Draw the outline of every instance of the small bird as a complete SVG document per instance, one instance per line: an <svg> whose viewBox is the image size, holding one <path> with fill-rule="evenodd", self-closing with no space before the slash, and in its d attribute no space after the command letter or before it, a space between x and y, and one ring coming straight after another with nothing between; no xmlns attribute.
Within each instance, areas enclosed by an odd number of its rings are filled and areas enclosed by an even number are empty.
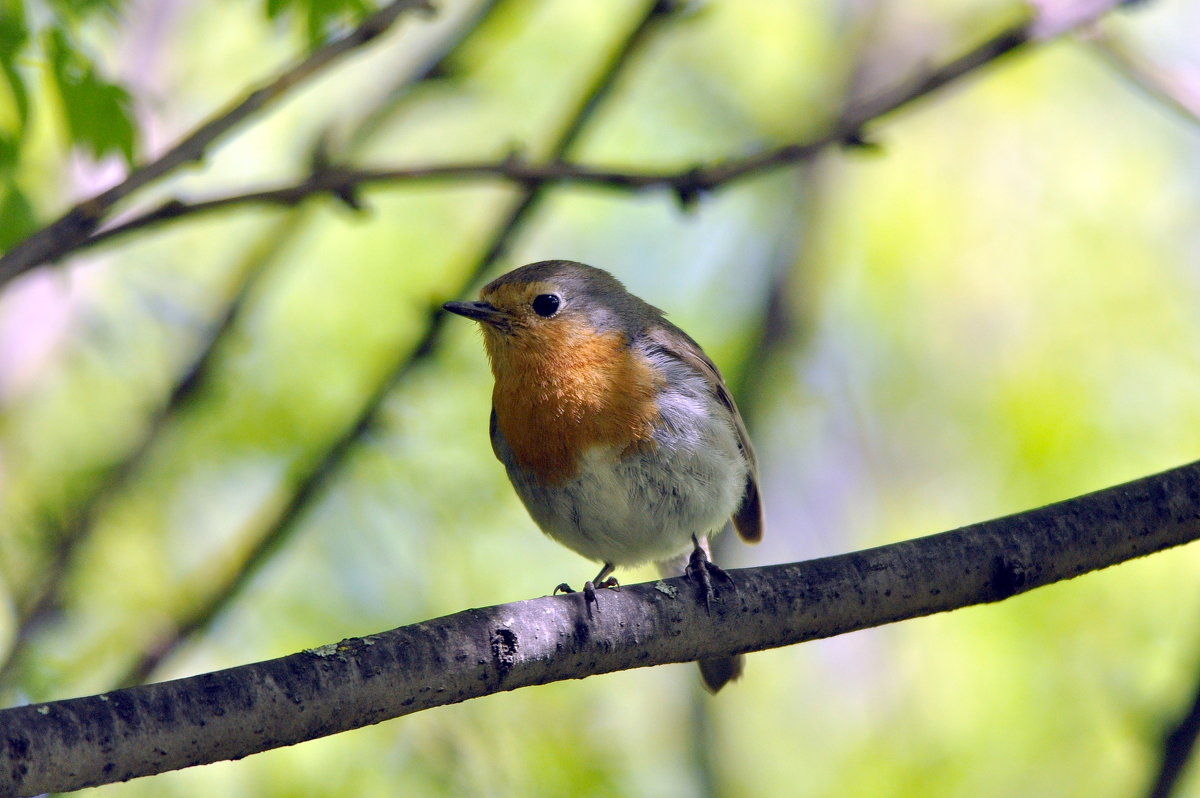
<svg viewBox="0 0 1200 798"><path fill-rule="evenodd" d="M756 461L743 420L718 369L691 337L665 319L663 312L632 294L608 272L576 262L553 260L521 266L483 287L479 302L449 302L444 309L480 323L494 381L490 433L493 450L532 518L547 535L586 557L604 563L599 575L585 586L585 595L594 600L596 588L615 587L614 568L655 562L664 575L688 574L699 578L711 597L710 572L729 579L708 561L707 540L731 521L742 539L752 543L761 540L763 527ZM743 661L741 656L700 660L704 685L713 693L742 673Z"/></svg>

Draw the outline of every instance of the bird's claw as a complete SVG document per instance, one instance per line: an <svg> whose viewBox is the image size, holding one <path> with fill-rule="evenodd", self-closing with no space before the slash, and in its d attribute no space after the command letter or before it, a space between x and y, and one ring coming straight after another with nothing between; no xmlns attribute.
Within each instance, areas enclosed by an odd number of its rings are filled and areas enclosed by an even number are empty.
<svg viewBox="0 0 1200 798"><path fill-rule="evenodd" d="M711 614L711 604L716 595L713 585L714 579L728 583L736 589L732 578L722 569L710 561L703 548L698 543L694 548L689 560L685 573L688 578L698 582L703 592L706 613Z"/></svg>
<svg viewBox="0 0 1200 798"><path fill-rule="evenodd" d="M585 581L582 592L589 603L594 603L596 600L596 591L600 589L610 589L620 591L620 585L618 581L615 577L610 576L600 581ZM567 594L573 594L577 592L569 584L564 582L556 586L552 595L556 595L560 593Z"/></svg>
<svg viewBox="0 0 1200 798"><path fill-rule="evenodd" d="M590 580L584 583L582 592L588 617L591 617L593 604L598 606L597 595L597 589L605 589L620 590L620 585L616 577L608 576L602 579ZM552 595L557 595L558 593L573 594L577 592L564 582L556 586Z"/></svg>

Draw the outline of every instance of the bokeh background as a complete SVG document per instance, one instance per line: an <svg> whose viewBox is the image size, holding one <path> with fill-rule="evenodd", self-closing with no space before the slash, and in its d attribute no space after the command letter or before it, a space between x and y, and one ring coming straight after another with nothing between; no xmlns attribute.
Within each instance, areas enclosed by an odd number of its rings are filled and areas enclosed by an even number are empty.
<svg viewBox="0 0 1200 798"><path fill-rule="evenodd" d="M1186 97L1200 94L1200 9L1185 0L1161 0L1110 16L1088 34L1035 45L868 127L875 151L829 149L817 159L718 188L684 209L671 194L558 184L544 191L507 237L497 237L523 189L501 181L379 184L362 190L363 213L323 196L291 209L248 207L153 228L24 274L0 292L0 645L5 705L101 692L132 678L164 679L250 662L475 607L527 598L591 576L594 566L542 536L517 502L486 440L491 378L473 325L449 321L428 354L414 355L441 301L471 297L487 278L528 261L564 257L605 267L691 332L723 368L747 412L762 464L769 533L758 548L724 541L727 567L800 560L928 534L1080 494L1195 459L1200 451L1200 121L1138 84L1148 76L1113 57L1118 48ZM1186 707L1200 675L1200 550L1192 545L990 605L751 656L746 678L714 699L703 694L691 665L639 670L503 694L262 755L97 789L96 795L861 796L1139 796L1154 773L1163 734ZM444 0L228 136L203 160L143 194L139 202L218 195L301 179L320 146L339 162L389 166L546 156L596 77L612 66L649 7L633 0ZM348 24L359 3L168 0L50 3L6 3L0 35L20 16L29 38L0 37L8 89L0 92L5 244L121 177L127 154L142 162ZM1017 2L709 1L651 22L566 154L575 161L632 168L678 169L820 136L846 107L965 51L1026 13ZM50 575L63 576L33 624L22 624ZM81 117L68 86L107 97ZM1200 769L1193 767L1176 794L1200 796ZM504 249L482 276L472 271L498 239ZM127 92L131 128L120 127L121 91ZM206 350L198 378L176 386Z"/></svg>

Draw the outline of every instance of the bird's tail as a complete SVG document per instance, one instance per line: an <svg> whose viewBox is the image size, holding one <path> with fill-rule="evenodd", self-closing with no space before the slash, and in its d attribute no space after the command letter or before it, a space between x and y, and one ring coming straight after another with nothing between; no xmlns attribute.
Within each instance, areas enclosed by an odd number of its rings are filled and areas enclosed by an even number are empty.
<svg viewBox="0 0 1200 798"><path fill-rule="evenodd" d="M705 658L697 661L704 686L710 693L715 694L731 681L737 680L743 673L745 659L744 655ZM686 573L686 568L690 559L690 553L676 558L656 563L659 573L665 578L675 577ZM711 562L711 550L707 539L701 539L700 545Z"/></svg>

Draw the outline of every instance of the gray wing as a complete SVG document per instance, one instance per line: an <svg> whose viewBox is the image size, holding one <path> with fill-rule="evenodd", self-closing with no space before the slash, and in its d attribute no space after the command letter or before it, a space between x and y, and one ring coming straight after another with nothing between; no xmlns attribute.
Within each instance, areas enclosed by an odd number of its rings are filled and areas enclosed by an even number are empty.
<svg viewBox="0 0 1200 798"><path fill-rule="evenodd" d="M643 333L656 348L669 354L700 372L711 386L715 397L731 411L739 445L749 467L742 500L732 517L732 521L740 536L748 542L757 542L762 539L764 526L759 489L757 461L744 421L728 388L718 368L707 356L695 341L669 322L662 320L659 326L648 328Z"/></svg>

